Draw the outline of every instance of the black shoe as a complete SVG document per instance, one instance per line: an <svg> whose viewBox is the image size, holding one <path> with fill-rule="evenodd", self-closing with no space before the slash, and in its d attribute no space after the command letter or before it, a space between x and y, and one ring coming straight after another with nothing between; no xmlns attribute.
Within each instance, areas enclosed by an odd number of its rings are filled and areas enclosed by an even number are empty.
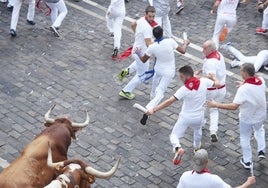
<svg viewBox="0 0 268 188"><path fill-rule="evenodd" d="M115 48L113 51L112 57L117 57L118 53L118 48Z"/></svg>
<svg viewBox="0 0 268 188"><path fill-rule="evenodd" d="M217 135L215 134L211 134L211 142L217 142L218 140Z"/></svg>
<svg viewBox="0 0 268 188"><path fill-rule="evenodd" d="M8 11L11 11L12 13L13 9L13 6L9 6L11 7L7 7Z"/></svg>
<svg viewBox="0 0 268 188"><path fill-rule="evenodd" d="M140 121L141 124L144 125L146 124L148 117L148 115L144 114L141 120Z"/></svg>
<svg viewBox="0 0 268 188"><path fill-rule="evenodd" d="M180 14L181 12L184 8L182 5L180 6L179 6L176 12L176 14Z"/></svg>
<svg viewBox="0 0 268 188"><path fill-rule="evenodd" d="M10 30L10 34L12 37L16 37L16 35L17 35L15 30L13 29Z"/></svg>
<svg viewBox="0 0 268 188"><path fill-rule="evenodd" d="M51 26L50 29L52 31L56 37L60 37L60 33L58 32L58 28L53 26Z"/></svg>
<svg viewBox="0 0 268 188"><path fill-rule="evenodd" d="M130 2L128 1L130 0L125 0L126 3Z"/></svg>
<svg viewBox="0 0 268 188"><path fill-rule="evenodd" d="M250 169L252 166L251 162L249 162L245 163L242 157L240 160L240 162L243 166L245 169Z"/></svg>
<svg viewBox="0 0 268 188"><path fill-rule="evenodd" d="M114 33L110 33L110 37L114 37Z"/></svg>
<svg viewBox="0 0 268 188"><path fill-rule="evenodd" d="M258 157L261 161L261 159L265 159L266 157L265 158L265 153L263 151L259 151L258 153Z"/></svg>
<svg viewBox="0 0 268 188"><path fill-rule="evenodd" d="M30 25L34 25L37 24L33 21L31 21L27 19L26 21L28 22L26 23Z"/></svg>

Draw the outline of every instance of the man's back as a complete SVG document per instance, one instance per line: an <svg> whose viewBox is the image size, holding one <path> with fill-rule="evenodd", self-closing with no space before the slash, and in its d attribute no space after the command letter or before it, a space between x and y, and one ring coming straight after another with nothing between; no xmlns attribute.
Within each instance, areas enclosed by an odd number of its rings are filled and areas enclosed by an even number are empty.
<svg viewBox="0 0 268 188"><path fill-rule="evenodd" d="M177 188L231 188L231 186L226 183L218 176L214 174L206 173L208 172L202 173L198 173L191 171L186 171L188 172L184 172L181 177L178 185Z"/></svg>

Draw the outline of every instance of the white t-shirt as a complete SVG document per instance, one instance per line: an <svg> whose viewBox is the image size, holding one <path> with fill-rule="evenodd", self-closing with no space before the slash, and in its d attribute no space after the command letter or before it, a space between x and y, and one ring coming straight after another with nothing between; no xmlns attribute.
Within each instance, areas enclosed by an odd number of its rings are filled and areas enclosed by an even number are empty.
<svg viewBox="0 0 268 188"><path fill-rule="evenodd" d="M219 52L217 50L218 56L219 54L219 59L218 59L215 57L209 58L205 58L204 61L202 70L203 74L203 75L207 75L209 73L215 74L217 79L219 80L221 85L223 85L225 84L226 76L226 68L224 59L223 55Z"/></svg>
<svg viewBox="0 0 268 188"><path fill-rule="evenodd" d="M214 83L212 80L205 78L201 78L200 80L200 84L198 90L190 90L184 85L178 89L174 95L175 98L179 100L183 100L182 108L181 109L180 116L184 117L199 118L204 116L204 105L206 101L206 96L207 88L211 87L215 84Z"/></svg>
<svg viewBox="0 0 268 188"><path fill-rule="evenodd" d="M169 76L174 77L175 73L175 58L174 51L178 46L177 42L173 39L169 38L164 38L164 39L158 42L155 42L149 46L145 53L147 55L151 57L152 56L154 56L156 59L156 63L154 68L156 72L161 75L165 75Z"/></svg>
<svg viewBox="0 0 268 188"><path fill-rule="evenodd" d="M152 39L153 38L152 27L145 18L146 17L142 17L136 21L137 25L136 24L135 37L135 41L133 47L133 51L136 47L137 48L141 49L141 52L144 53L146 51L147 47L145 41L145 39L150 38Z"/></svg>
<svg viewBox="0 0 268 188"><path fill-rule="evenodd" d="M177 188L231 188L231 186L226 183L218 176L214 174L206 173L199 174L197 173L192 173L192 171L187 171L183 173L177 186Z"/></svg>
<svg viewBox="0 0 268 188"><path fill-rule="evenodd" d="M218 5L218 9L217 12L218 16L223 14L226 15L233 17L236 17L236 12L237 6L239 2L239 0L221 0L221 2L219 6Z"/></svg>
<svg viewBox="0 0 268 188"><path fill-rule="evenodd" d="M261 79L262 83L261 85L257 85L246 83L239 87L235 96L233 103L240 104L240 110L239 117L240 121L251 124L254 123L258 123L265 120L266 116L266 105L265 88L266 90L265 82L263 78L259 77Z"/></svg>

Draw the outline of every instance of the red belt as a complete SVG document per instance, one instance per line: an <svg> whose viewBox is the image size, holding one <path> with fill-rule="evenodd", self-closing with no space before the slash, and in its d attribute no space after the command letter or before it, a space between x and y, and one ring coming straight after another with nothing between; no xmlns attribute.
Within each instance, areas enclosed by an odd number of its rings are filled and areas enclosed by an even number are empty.
<svg viewBox="0 0 268 188"><path fill-rule="evenodd" d="M217 88L207 88L207 90L212 90L221 89L225 87L225 84Z"/></svg>

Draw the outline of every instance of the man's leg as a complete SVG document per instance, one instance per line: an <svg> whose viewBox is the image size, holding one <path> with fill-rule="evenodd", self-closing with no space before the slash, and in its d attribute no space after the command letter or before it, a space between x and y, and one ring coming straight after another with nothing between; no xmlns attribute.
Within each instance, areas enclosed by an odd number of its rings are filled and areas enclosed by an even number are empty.
<svg viewBox="0 0 268 188"><path fill-rule="evenodd" d="M250 140L252 132L252 125L250 124L245 123L240 121L239 123L240 133L240 142L242 150L242 156L243 154L242 160L243 158L243 163L246 164L248 163L249 165L246 166L252 165L252 152L250 142ZM245 168L247 167L245 166L244 166Z"/></svg>
<svg viewBox="0 0 268 188"><path fill-rule="evenodd" d="M262 123L255 124L253 127L254 132L254 136L257 142L257 151L259 152L259 156L260 156L260 152L264 152L262 153L264 156L266 147L265 136L265 131L263 123L261 122Z"/></svg>

